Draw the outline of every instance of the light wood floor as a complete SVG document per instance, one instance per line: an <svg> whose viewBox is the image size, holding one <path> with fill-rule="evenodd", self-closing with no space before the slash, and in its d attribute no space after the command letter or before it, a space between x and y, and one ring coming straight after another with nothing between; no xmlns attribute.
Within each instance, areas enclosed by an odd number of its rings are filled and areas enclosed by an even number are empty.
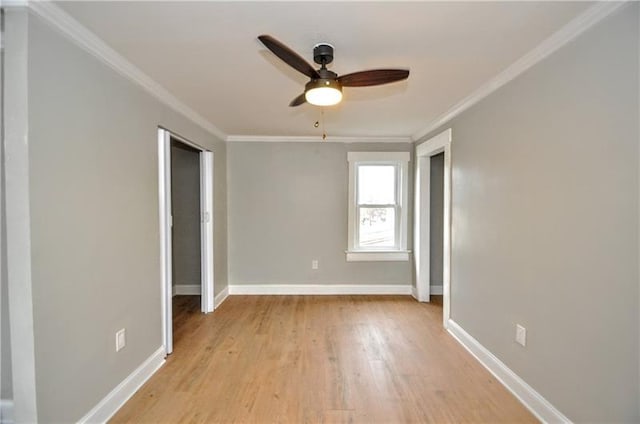
<svg viewBox="0 0 640 424"><path fill-rule="evenodd" d="M537 422L534 417L442 328L442 308L438 305L421 304L406 296L231 296L212 315L199 314L199 296L177 296L174 301L175 315L174 351L165 364L117 414L111 422L158 423L197 422L252 423L310 423L509 422Z"/></svg>

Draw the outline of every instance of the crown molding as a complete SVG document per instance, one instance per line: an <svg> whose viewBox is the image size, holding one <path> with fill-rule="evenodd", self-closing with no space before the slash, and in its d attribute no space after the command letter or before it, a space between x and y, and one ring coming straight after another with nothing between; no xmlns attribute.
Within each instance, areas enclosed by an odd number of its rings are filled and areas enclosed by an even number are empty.
<svg viewBox="0 0 640 424"><path fill-rule="evenodd" d="M272 136L250 135L229 135L226 139L227 142L321 142L344 143L412 143L412 139L409 137L353 137L347 136L343 137L339 136L328 136L323 141L322 136Z"/></svg>
<svg viewBox="0 0 640 424"><path fill-rule="evenodd" d="M572 20L541 43L497 75L482 85L477 89L431 122L424 128L413 135L412 140L417 142L430 133L445 124L523 73L553 53L573 40L588 29L596 24L630 1L612 2L607 1L597 3Z"/></svg>
<svg viewBox="0 0 640 424"><path fill-rule="evenodd" d="M96 35L60 8L50 1L28 1L19 3L26 4L31 11L70 38L79 46L109 66L123 76L129 79L140 86L164 104L187 118L221 140L226 140L226 134L202 116L178 99L161 85L155 81L109 46Z"/></svg>

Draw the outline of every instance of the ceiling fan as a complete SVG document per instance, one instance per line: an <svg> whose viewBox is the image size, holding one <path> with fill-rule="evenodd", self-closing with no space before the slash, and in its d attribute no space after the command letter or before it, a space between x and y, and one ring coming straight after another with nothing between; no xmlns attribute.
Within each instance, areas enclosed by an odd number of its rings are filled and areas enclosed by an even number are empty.
<svg viewBox="0 0 640 424"><path fill-rule="evenodd" d="M360 87L380 85L403 80L409 77L409 70L399 69L375 69L356 72L340 76L325 67L333 61L333 46L324 43L316 45L313 50L314 61L321 66L317 71L299 55L282 43L269 35L261 35L257 38L274 54L290 66L311 79L305 86L305 91L290 102L291 107L298 106L306 102L320 106L330 106L339 103L342 99L342 87Z"/></svg>

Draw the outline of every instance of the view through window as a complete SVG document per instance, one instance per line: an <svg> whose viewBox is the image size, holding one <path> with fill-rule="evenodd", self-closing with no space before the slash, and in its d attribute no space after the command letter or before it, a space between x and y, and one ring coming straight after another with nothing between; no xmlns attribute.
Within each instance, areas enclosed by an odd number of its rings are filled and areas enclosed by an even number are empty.
<svg viewBox="0 0 640 424"><path fill-rule="evenodd" d="M397 167L393 165L359 165L357 175L358 246L362 248L373 247L386 247L393 248L396 244L396 210L398 206L396 189Z"/></svg>

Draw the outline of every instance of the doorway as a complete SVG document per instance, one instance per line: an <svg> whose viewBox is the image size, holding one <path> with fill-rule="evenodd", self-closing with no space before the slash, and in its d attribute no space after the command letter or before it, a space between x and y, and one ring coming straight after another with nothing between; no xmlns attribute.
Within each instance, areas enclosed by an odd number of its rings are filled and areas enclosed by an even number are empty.
<svg viewBox="0 0 640 424"><path fill-rule="evenodd" d="M200 194L200 162L199 155L200 151L171 137L171 198L172 220L172 296L201 295L201 273Z"/></svg>
<svg viewBox="0 0 640 424"><path fill-rule="evenodd" d="M443 324L447 327L450 314L450 276L451 254L451 149L452 131L448 129L416 147L416 171L414 213L414 258L416 281L416 289L414 296L419 302L430 302L432 295L442 295L443 311Z"/></svg>
<svg viewBox="0 0 640 424"><path fill-rule="evenodd" d="M203 314L214 310L213 247L213 153L163 128L159 128L158 135L160 222L161 279L163 344L167 355L173 352L173 314L172 299L174 294L199 294L201 299L200 309Z"/></svg>
<svg viewBox="0 0 640 424"><path fill-rule="evenodd" d="M429 157L430 166L429 185L429 292L430 298L434 296L442 296L443 292L443 254L444 218L444 151Z"/></svg>

